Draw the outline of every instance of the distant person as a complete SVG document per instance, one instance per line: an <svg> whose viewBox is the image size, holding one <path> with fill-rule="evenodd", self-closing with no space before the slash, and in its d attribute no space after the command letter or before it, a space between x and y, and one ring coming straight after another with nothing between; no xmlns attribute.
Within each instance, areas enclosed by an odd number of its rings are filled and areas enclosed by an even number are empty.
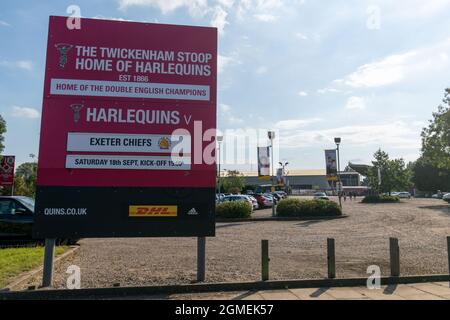
<svg viewBox="0 0 450 320"><path fill-rule="evenodd" d="M344 202L346 201L347 196L346 192L343 192Z"/></svg>

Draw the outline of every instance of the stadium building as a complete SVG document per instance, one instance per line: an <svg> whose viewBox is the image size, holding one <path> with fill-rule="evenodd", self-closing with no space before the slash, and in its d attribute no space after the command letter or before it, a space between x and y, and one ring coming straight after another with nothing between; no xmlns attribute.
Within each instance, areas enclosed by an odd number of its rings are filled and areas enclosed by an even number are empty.
<svg viewBox="0 0 450 320"><path fill-rule="evenodd" d="M316 191L327 191L331 192L336 188L327 181L325 169L317 169L315 170L289 170L285 176L285 185L290 187L293 194L297 194L308 193ZM343 186L344 192L355 192L361 195L367 193L368 188L364 183L364 176L350 168L346 168L348 170L340 172L340 176ZM246 172L241 172L244 176L246 185L251 185L266 186L271 184L271 180L260 180L256 171L248 171Z"/></svg>

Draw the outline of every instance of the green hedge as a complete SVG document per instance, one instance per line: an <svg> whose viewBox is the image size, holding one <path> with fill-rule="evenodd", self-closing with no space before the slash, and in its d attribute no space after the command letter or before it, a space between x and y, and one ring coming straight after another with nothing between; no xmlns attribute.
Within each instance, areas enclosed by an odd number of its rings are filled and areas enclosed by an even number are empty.
<svg viewBox="0 0 450 320"><path fill-rule="evenodd" d="M250 218L252 211L252 206L248 202L244 201L231 201L227 202L220 203L216 205L216 216L220 218Z"/></svg>
<svg viewBox="0 0 450 320"><path fill-rule="evenodd" d="M400 200L400 198L396 196L382 195L371 195L364 197L361 202L364 203L392 203L399 202Z"/></svg>
<svg viewBox="0 0 450 320"><path fill-rule="evenodd" d="M325 200L305 200L295 199L283 199L278 203L277 208L277 216L284 217L302 217L325 216L338 216L342 215L342 211L338 204L333 201Z"/></svg>

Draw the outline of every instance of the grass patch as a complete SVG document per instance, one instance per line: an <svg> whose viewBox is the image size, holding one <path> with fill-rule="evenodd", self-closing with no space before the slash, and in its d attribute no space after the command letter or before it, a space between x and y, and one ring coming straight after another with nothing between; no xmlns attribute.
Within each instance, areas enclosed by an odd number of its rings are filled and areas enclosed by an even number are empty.
<svg viewBox="0 0 450 320"><path fill-rule="evenodd" d="M29 271L39 266L43 263L44 251L44 247L26 247L22 248L8 248L0 249L0 288L4 288L9 283L13 280L13 278L24 272ZM70 248L66 246L57 246L55 249L55 256L63 253Z"/></svg>

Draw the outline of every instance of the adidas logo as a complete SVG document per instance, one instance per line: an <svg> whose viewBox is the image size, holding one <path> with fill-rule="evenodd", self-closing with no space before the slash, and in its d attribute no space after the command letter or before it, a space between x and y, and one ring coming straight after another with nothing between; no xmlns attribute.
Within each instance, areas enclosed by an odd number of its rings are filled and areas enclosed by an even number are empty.
<svg viewBox="0 0 450 320"><path fill-rule="evenodd" d="M198 213L195 208L190 209L187 213L189 215L198 215Z"/></svg>

